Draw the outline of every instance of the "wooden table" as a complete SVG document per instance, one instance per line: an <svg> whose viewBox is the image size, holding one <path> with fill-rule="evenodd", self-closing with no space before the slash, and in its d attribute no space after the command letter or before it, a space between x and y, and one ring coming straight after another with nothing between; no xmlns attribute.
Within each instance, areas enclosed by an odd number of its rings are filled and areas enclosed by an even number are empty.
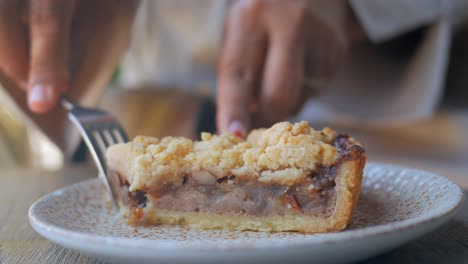
<svg viewBox="0 0 468 264"><path fill-rule="evenodd" d="M64 170L56 172L39 172L29 169L4 170L0 174L0 263L104 263L102 260L80 254L49 242L33 231L28 221L27 212L31 204L41 196L58 188L90 177L97 174L92 166L67 166ZM419 239L383 255L364 261L364 263L468 263L468 199L466 199L463 208L456 218L441 228Z"/></svg>

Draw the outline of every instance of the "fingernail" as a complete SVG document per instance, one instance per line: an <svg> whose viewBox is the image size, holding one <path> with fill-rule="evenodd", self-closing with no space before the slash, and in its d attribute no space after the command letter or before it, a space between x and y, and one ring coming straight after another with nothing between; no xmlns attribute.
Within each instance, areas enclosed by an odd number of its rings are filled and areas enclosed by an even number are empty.
<svg viewBox="0 0 468 264"><path fill-rule="evenodd" d="M46 103L52 100L53 100L53 91L52 87L48 86L40 85L39 84L33 86L29 93L28 99L28 103L31 105L40 103L38 104Z"/></svg>
<svg viewBox="0 0 468 264"><path fill-rule="evenodd" d="M246 136L246 130L244 126L240 121L236 120L230 123L229 128L228 127L229 132L233 133L235 136L243 138Z"/></svg>

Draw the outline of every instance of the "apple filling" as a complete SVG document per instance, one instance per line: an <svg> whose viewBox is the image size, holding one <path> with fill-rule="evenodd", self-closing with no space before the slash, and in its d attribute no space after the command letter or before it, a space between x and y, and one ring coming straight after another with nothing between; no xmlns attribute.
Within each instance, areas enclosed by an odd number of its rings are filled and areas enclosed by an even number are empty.
<svg viewBox="0 0 468 264"><path fill-rule="evenodd" d="M275 184L267 184L252 180L238 179L234 176L227 176L217 179L208 172L197 172L189 175L185 175L182 184L166 184L157 189L146 192L140 191L128 192L128 184L120 176L121 188L121 195L124 196L133 211L150 206L155 209L182 212L192 212L223 213L264 217L277 215L304 214L310 216L327 216L332 212L335 196L335 184L334 180L336 172L335 167L319 167L301 182L292 186L287 186Z"/></svg>
<svg viewBox="0 0 468 264"><path fill-rule="evenodd" d="M316 177L317 173L313 173L301 183L290 187L274 184L267 184L246 180L237 180L235 176L227 176L211 182L200 182L192 175L185 175L183 184L178 186L172 185L165 186L159 190L151 192L147 197L153 207L160 209L172 211L222 213L245 214L255 216L267 216L293 214L321 215L325 214L329 204L334 196L334 186L333 175Z"/></svg>

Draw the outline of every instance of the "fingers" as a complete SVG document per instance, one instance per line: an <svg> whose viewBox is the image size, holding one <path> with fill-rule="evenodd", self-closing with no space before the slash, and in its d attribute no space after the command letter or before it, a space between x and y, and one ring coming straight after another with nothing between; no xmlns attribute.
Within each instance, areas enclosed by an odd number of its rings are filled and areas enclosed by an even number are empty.
<svg viewBox="0 0 468 264"><path fill-rule="evenodd" d="M302 13L291 10L284 10L283 8L282 12L289 12L289 17L288 24L271 21L268 31L270 36L270 42L264 72L260 96L260 109L257 120L259 126L268 126L279 121L283 120L296 112L298 107L303 100L300 99L302 89L304 68L303 57L303 42L301 38L302 22ZM278 14L273 14L271 19L277 18Z"/></svg>
<svg viewBox="0 0 468 264"><path fill-rule="evenodd" d="M266 36L259 18L257 14L260 8L259 1L238 1L231 9L225 27L223 46L220 57L217 102L218 107L217 116L218 132L230 132L244 136L251 125L250 110L260 83L260 79L264 58L266 43Z"/></svg>
<svg viewBox="0 0 468 264"><path fill-rule="evenodd" d="M61 93L68 88L69 82L68 62L69 56L69 45L71 21L74 4L74 1L48 0L32 0L30 3L29 16L31 45L30 50L30 63L28 89L28 103L31 110L38 113L43 113L51 109L57 102Z"/></svg>
<svg viewBox="0 0 468 264"><path fill-rule="evenodd" d="M344 59L345 51L345 45L341 39L331 30L329 26L313 17L309 17L307 23L308 24L314 24L315 26L314 34L308 34L304 35L309 39L304 42L309 44L310 46L306 47L307 51L304 58L305 64L305 71L310 79L313 79L317 83L321 82L326 84L331 80Z"/></svg>
<svg viewBox="0 0 468 264"><path fill-rule="evenodd" d="M259 126L267 126L287 118L297 110L298 105L302 88L303 62L298 48L289 48L283 47L284 43L273 42L268 52L260 97L260 104L259 115L257 121Z"/></svg>
<svg viewBox="0 0 468 264"><path fill-rule="evenodd" d="M28 51L26 27L22 22L21 19L24 8L21 1L0 0L0 69L7 77L12 79L19 87L25 90L26 88L28 69Z"/></svg>

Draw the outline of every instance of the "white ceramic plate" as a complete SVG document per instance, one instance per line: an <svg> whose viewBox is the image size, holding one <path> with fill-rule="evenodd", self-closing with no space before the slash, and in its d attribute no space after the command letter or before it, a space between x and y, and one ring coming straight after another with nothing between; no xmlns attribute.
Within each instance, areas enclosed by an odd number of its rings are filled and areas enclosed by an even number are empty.
<svg viewBox="0 0 468 264"><path fill-rule="evenodd" d="M220 230L202 231L170 226L140 227L136 228L127 225L124 220L112 213L102 185L98 179L88 180L56 191L45 196L32 205L29 211L29 217L32 227L44 237L62 246L88 254L119 262L217 263L222 262L242 263L249 262L290 263L296 262L325 263L350 262L372 256L390 249L433 230L454 216L463 199L463 193L458 186L445 178L428 172L395 166L378 164L367 164L365 172L365 177L359 203L350 226L343 232L312 235L288 233L237 232Z"/></svg>

